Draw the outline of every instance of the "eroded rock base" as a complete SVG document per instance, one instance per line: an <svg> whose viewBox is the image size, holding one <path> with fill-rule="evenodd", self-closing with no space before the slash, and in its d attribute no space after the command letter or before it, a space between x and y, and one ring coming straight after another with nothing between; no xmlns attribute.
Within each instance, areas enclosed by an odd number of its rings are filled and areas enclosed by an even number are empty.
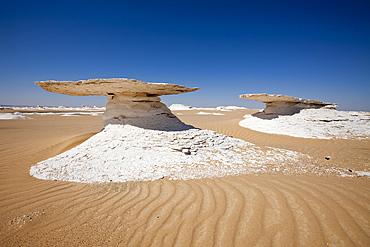
<svg viewBox="0 0 370 247"><path fill-rule="evenodd" d="M106 110L103 115L104 123L104 127L110 124L129 125L146 129L163 130L183 130L191 128L191 126L185 124L178 119L165 104L161 103L159 98L160 97L136 94L122 94L116 95L112 94L108 96L108 102L106 106Z"/></svg>
<svg viewBox="0 0 370 247"><path fill-rule="evenodd" d="M301 110L306 109L319 109L325 107L325 105L314 104L296 103L276 102L272 102L270 103L266 103L266 108L262 111L266 114L290 115L292 115L300 112Z"/></svg>

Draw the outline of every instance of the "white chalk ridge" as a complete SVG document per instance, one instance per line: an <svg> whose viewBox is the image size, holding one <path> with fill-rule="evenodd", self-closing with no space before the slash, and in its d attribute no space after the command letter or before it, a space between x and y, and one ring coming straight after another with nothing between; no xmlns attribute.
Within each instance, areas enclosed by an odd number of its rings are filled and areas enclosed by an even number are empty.
<svg viewBox="0 0 370 247"><path fill-rule="evenodd" d="M307 156L296 152L273 148L262 149L256 145L211 131L193 128L179 131L166 131L146 129L128 125L107 125L104 130L74 148L54 157L38 163L30 169L30 174L38 179L68 181L88 183L139 181L147 181L165 178L176 180L182 180L218 177L247 174L266 171L271 164L283 163L289 161L296 161Z"/></svg>
<svg viewBox="0 0 370 247"><path fill-rule="evenodd" d="M239 123L240 126L264 133L286 135L295 137L325 139L370 139L370 113L365 112L343 111L339 111L332 109L320 108L322 109L305 109L294 115L274 115L270 118L268 118L269 115L264 116L256 114L252 115L245 115L243 120Z"/></svg>
<svg viewBox="0 0 370 247"><path fill-rule="evenodd" d="M15 112L16 113L0 113L0 120L5 120L22 119L30 119L30 118L23 115L19 113Z"/></svg>

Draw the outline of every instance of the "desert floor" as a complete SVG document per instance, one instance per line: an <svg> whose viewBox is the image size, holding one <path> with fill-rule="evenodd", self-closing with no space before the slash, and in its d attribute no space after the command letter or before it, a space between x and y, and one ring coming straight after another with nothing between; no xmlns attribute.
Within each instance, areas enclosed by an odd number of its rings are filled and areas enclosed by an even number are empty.
<svg viewBox="0 0 370 247"><path fill-rule="evenodd" d="M316 174L296 175L268 174L182 181L172 181L165 179L149 182L139 182L92 184L39 180L29 175L29 168L36 163L74 147L102 129L102 119L98 116L81 116L65 117L57 115L31 115L32 119L0 120L0 246L370 246L370 179L365 177L350 178ZM221 115L196 115L197 111L175 111L179 118L196 127L212 130L262 146L270 146L301 152L322 160L322 166L336 166L348 170L363 170L370 165L370 142L354 140L326 140L308 139L260 133L238 126L244 114L256 112L252 110L235 110Z"/></svg>

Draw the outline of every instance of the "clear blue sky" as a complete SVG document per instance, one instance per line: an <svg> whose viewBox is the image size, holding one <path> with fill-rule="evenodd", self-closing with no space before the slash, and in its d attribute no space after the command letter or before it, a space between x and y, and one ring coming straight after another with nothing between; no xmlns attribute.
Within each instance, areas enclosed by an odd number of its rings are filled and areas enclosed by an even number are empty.
<svg viewBox="0 0 370 247"><path fill-rule="evenodd" d="M106 105L105 96L77 97L49 93L35 85L33 81L46 80L72 80L120 77L133 78L149 82L167 82L193 87L201 87L200 91L179 95L161 97L166 104L179 103L195 106L237 105L253 108L264 106L252 101L239 99L238 95L248 93L262 93L281 94L338 103L342 110L370 110L370 1L325 1L321 0L299 1L260 0L252 1L194 1L190 0L166 1L143 1L139 0L95 1L64 0L60 1L14 1L1 1L0 12L0 104L25 105Z"/></svg>

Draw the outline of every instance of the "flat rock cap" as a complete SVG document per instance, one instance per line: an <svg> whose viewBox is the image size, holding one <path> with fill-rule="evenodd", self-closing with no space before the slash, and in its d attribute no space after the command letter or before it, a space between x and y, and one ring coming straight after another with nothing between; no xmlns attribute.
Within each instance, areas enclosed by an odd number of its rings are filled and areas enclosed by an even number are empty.
<svg viewBox="0 0 370 247"><path fill-rule="evenodd" d="M301 103L305 104L324 105L338 105L334 103L328 103L320 101L307 99L293 97L291 96L282 95L264 94L244 94L239 96L239 98L243 99L247 99L261 102L266 103L280 102L283 103Z"/></svg>
<svg viewBox="0 0 370 247"><path fill-rule="evenodd" d="M112 78L110 79L94 79L75 81L56 81L52 80L48 81L39 81L34 83L38 85L43 89L50 92L77 96L100 95L123 94L144 94L154 96L177 94L195 91L199 89L198 87L194 88L191 88L174 84L160 83L148 83L134 79L120 78Z"/></svg>

